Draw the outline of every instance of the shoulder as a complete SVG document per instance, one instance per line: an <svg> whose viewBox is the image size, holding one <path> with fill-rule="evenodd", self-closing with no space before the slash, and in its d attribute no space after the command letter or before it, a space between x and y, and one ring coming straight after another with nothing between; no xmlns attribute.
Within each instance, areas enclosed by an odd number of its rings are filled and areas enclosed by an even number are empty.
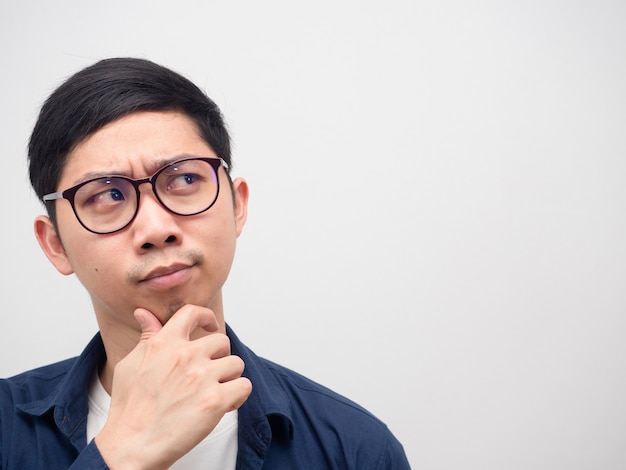
<svg viewBox="0 0 626 470"><path fill-rule="evenodd" d="M4 390L23 391L21 393L37 395L42 388L47 389L50 385L58 382L64 378L76 361L76 358L67 359L40 367L0 380L1 388Z"/></svg>
<svg viewBox="0 0 626 470"><path fill-rule="evenodd" d="M83 393L94 371L107 358L101 338L98 332L91 340L80 355L33 369L5 379L0 380L0 394L2 394L2 407L7 396L12 397L16 404L32 403L46 401L49 406L59 404L70 404L76 399L77 393ZM45 403L40 403L41 407Z"/></svg>
<svg viewBox="0 0 626 470"><path fill-rule="evenodd" d="M294 428L293 438L295 442L305 443L308 448L313 441L321 444L320 452L328 452L332 448L336 459L341 456L348 468L369 468L376 462L376 468L387 469L402 469L409 468L402 445L391 432L385 423L359 404L321 384L290 369L265 359L261 359L269 373L273 375L289 401Z"/></svg>
<svg viewBox="0 0 626 470"><path fill-rule="evenodd" d="M252 440L253 447L270 445L265 457L267 468L321 468L364 469L369 468L403 470L409 468L402 446L384 423L362 406L325 386L301 374L267 359L258 356L240 342L232 330L228 329L233 353L240 356L246 365L244 373L253 383L252 394L240 409L240 434ZM258 425L266 420L271 428L271 436L264 434L263 427Z"/></svg>
<svg viewBox="0 0 626 470"><path fill-rule="evenodd" d="M249 377L253 384L253 394L258 396L266 412L271 411L267 409L267 402L274 404L271 408L285 414L292 412L296 414L303 413L327 414L334 417L333 421L340 423L344 421L344 417L348 416L353 419L360 419L370 424L370 426L385 428L384 424L364 408L353 401L323 385L291 369L256 354L239 340L232 330L228 329L228 334L231 339L233 353L240 356L246 365L245 375Z"/></svg>
<svg viewBox="0 0 626 470"><path fill-rule="evenodd" d="M359 404L329 388L293 370L266 359L261 359L269 372L276 378L282 389L292 397L297 397L301 399L297 403L303 407L314 407L317 413L328 413L339 418L347 415L354 419L360 419L375 427L386 427L381 421Z"/></svg>
<svg viewBox="0 0 626 470"><path fill-rule="evenodd" d="M2 395L2 403L6 403L6 400L10 400L16 403L43 399L50 394L51 390L56 388L64 379L76 361L76 358L71 358L24 372L8 378L0 379L0 392Z"/></svg>

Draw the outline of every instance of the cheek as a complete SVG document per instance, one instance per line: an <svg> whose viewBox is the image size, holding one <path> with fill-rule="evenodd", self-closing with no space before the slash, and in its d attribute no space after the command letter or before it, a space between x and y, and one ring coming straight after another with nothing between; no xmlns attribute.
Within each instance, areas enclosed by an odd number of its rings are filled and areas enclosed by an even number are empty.
<svg viewBox="0 0 626 470"><path fill-rule="evenodd" d="M72 259L72 263L74 267L76 275L82 283L87 285L95 283L99 284L106 283L107 279L111 279L111 274L105 265L102 264L97 258L87 255L82 255Z"/></svg>
<svg viewBox="0 0 626 470"><path fill-rule="evenodd" d="M103 240L95 240L89 236L75 237L68 238L66 251L67 255L76 275L83 285L88 288L100 286L109 284L111 279L119 278L119 273L115 275L115 267L120 265L116 257L121 250L107 249L103 246ZM86 234L91 234L83 229Z"/></svg>
<svg viewBox="0 0 626 470"><path fill-rule="evenodd" d="M196 239L198 244L204 253L207 261L211 263L226 264L230 265L234 256L236 240L232 227L223 224L218 230L205 230L198 233Z"/></svg>
<svg viewBox="0 0 626 470"><path fill-rule="evenodd" d="M192 245L198 247L204 254L206 263L212 267L213 275L224 276L229 271L233 261L236 245L236 227L232 217L223 216L211 218L210 223L204 223L200 224L195 228L194 232Z"/></svg>
<svg viewBox="0 0 626 470"><path fill-rule="evenodd" d="M63 200L57 207L57 225L61 241L69 258L78 259L82 252L87 250L89 246L94 246L95 239L95 235L88 231L79 223L67 201Z"/></svg>

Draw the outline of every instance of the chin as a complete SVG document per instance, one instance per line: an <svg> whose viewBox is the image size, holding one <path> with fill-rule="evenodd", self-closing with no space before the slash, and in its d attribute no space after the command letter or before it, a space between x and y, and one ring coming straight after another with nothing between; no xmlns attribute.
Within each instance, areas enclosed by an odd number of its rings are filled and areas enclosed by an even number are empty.
<svg viewBox="0 0 626 470"><path fill-rule="evenodd" d="M182 301L177 300L169 303L164 311L155 310L155 314L160 321L164 325L169 321L176 312L187 303Z"/></svg>

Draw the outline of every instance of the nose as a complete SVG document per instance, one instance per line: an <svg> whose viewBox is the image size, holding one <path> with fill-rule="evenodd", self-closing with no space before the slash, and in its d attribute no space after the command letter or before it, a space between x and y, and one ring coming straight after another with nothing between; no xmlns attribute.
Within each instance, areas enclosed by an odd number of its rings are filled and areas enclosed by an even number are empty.
<svg viewBox="0 0 626 470"><path fill-rule="evenodd" d="M166 209L158 200L153 192L150 184L142 184L140 187L140 194L138 210L132 225L134 244L138 249L143 251L166 246L178 244L182 241L182 233L177 219L182 216L177 216Z"/></svg>

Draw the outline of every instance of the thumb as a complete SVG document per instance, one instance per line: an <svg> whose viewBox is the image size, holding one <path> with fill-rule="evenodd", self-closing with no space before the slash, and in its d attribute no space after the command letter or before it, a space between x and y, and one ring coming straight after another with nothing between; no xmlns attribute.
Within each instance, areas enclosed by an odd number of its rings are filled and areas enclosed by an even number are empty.
<svg viewBox="0 0 626 470"><path fill-rule="evenodd" d="M140 341L144 341L148 339L162 329L162 325L158 319L153 313L146 309L142 308L137 308L134 312L134 317L141 327L142 331Z"/></svg>

